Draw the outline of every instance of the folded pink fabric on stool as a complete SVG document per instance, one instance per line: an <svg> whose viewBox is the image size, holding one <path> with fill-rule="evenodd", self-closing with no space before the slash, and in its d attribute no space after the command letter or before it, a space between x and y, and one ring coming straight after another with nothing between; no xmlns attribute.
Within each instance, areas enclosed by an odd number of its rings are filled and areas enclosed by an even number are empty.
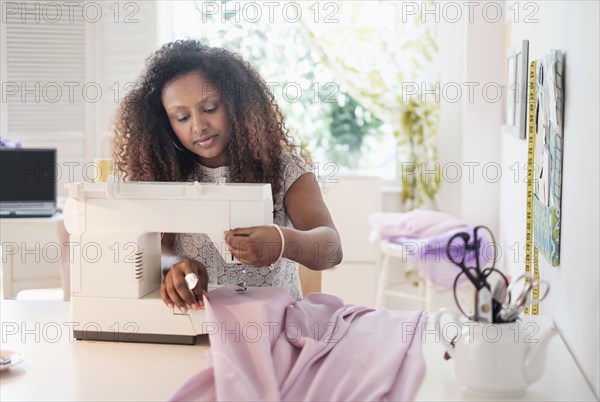
<svg viewBox="0 0 600 402"><path fill-rule="evenodd" d="M411 261L419 263L418 267L422 276L427 278L436 284L446 288L451 289L458 275L463 271L449 259L446 253L447 244L454 235L460 232L465 231L472 236L474 227L467 226L465 230L454 230L439 235L427 237L409 237L403 236L389 237L386 241L404 246L407 254ZM482 269L489 266L493 263L494 245L486 231L481 231L478 236L480 236L479 251L479 261ZM454 259L459 260L464 250L461 242L456 242L451 250ZM475 253L470 251L465 254L465 266L470 267L476 267ZM465 274L458 279L457 286L463 283L468 279Z"/></svg>
<svg viewBox="0 0 600 402"><path fill-rule="evenodd" d="M469 228L466 223L451 215L442 212L416 209L411 211L403 213L381 212L375 213L371 215L369 221L371 226L377 233L380 238L386 238L398 236L413 237L428 237L442 234L452 230L461 231L465 231Z"/></svg>
<svg viewBox="0 0 600 402"><path fill-rule="evenodd" d="M436 211L416 209L405 213L395 213L381 212L370 215L370 224L376 236L390 243L404 245L408 260L417 264L421 275L436 284L451 290L458 274L462 272L459 267L452 263L446 254L446 246L451 238L457 233L462 232L473 233L473 227L453 216L445 213ZM480 246L480 262L483 269L493 263L494 245L486 232L482 230ZM465 259L466 267L476 267L475 256L473 252L468 252ZM464 250L454 247L453 254L457 260ZM461 275L456 285L464 283L467 279L466 275Z"/></svg>
<svg viewBox="0 0 600 402"><path fill-rule="evenodd" d="M208 319L206 325L212 347L207 352L212 360L212 366L193 376L177 392L171 400L221 400L287 400L291 401L310 400L344 401L413 400L421 383L426 369L421 347L422 335L428 317L422 311L402 312L344 304L340 298L322 293L314 293L295 303L286 290L277 288L250 288L241 294L231 286L225 286L210 293L210 300L205 300Z"/></svg>

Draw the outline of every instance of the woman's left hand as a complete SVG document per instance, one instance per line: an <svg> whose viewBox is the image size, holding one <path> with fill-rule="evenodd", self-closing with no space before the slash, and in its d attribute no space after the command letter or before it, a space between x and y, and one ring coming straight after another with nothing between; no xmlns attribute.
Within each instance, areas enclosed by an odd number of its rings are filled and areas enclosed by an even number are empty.
<svg viewBox="0 0 600 402"><path fill-rule="evenodd" d="M259 267L267 266L277 261L283 245L278 230L272 226L254 226L256 227L238 228L224 232L224 239L229 249L235 258L242 263Z"/></svg>

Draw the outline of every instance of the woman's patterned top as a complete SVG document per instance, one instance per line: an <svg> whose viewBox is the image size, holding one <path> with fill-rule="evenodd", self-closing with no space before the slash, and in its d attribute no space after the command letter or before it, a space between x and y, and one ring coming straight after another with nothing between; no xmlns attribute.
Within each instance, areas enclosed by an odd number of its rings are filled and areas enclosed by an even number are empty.
<svg viewBox="0 0 600 402"><path fill-rule="evenodd" d="M206 234L198 233L181 233L175 235L173 246L175 253L181 257L198 260L208 269L209 283L222 285L227 284L237 285L242 265L246 268L246 285L256 287L275 287L286 288L295 300L302 298L302 294L298 272L298 263L283 257L272 269L268 266L259 268L245 264L229 264L224 261L220 253ZM281 190L274 197L274 214L273 223L283 227L292 227L283 202L284 196L294 181L304 174L311 171L311 167L300 159L286 152L283 157L284 170L283 170ZM209 182L218 182L223 178L229 183L229 167L211 168L198 164L196 170L188 177L188 181Z"/></svg>

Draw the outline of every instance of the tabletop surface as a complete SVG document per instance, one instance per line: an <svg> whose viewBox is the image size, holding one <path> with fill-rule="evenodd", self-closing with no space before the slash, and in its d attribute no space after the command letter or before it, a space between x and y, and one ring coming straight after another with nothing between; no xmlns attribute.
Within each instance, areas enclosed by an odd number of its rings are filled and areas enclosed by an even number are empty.
<svg viewBox="0 0 600 402"><path fill-rule="evenodd" d="M0 401L49 400L168 400L187 379L209 365L202 352L209 349L208 344L180 345L79 341L73 339L69 327L69 302L34 302L2 300L1 305L2 334L1 347L24 355L24 362L0 373Z"/></svg>
<svg viewBox="0 0 600 402"><path fill-rule="evenodd" d="M1 318L2 322L1 341L2 350L10 350L24 354L24 361L0 374L0 401L45 400L168 400L187 379L210 364L204 352L210 349L206 341L199 340L195 346L78 341L72 339L69 320L69 302L50 302L1 300ZM526 393L514 400L597 400L561 339L556 335L550 342L547 369L541 380L529 387ZM433 337L425 336L423 346L423 352L426 362L426 374L415 400L481 400L486 398L462 390L453 375L453 361L442 358L444 352L441 345L433 341Z"/></svg>

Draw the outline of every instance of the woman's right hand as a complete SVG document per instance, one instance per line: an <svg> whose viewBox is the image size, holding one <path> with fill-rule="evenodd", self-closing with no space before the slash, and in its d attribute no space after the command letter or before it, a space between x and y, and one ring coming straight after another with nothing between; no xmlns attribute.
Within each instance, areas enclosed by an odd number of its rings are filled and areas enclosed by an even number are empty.
<svg viewBox="0 0 600 402"><path fill-rule="evenodd" d="M182 313L186 313L188 308L194 309L204 307L203 296L207 295L208 277L208 273L205 266L201 263L192 259L188 259L175 263L169 270L166 275L160 291L161 297L164 303L171 308L176 305ZM190 290L185 280L185 276L191 273L195 274L198 278L198 283L194 289Z"/></svg>

